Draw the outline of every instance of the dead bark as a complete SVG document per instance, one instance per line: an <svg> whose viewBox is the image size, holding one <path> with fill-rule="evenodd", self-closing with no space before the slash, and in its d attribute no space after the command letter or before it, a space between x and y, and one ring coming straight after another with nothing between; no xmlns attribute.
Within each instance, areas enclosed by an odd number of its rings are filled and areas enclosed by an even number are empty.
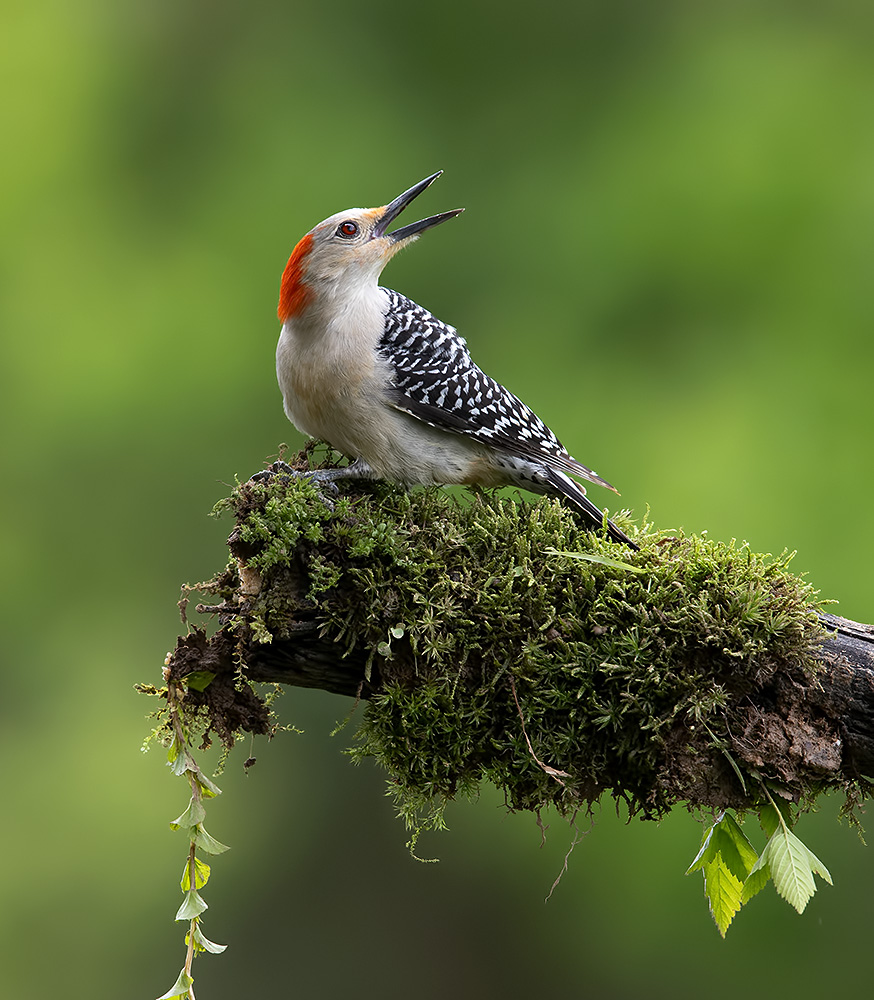
<svg viewBox="0 0 874 1000"><path fill-rule="evenodd" d="M776 740L783 752L795 746L794 754L814 764L818 758L824 772L841 772L849 777L874 777L874 627L829 614L819 615L830 632L815 654L823 669L812 684L784 693L784 712L791 702L794 722L789 726L785 715L776 714L764 722L760 714L754 727L740 739L744 760L763 768ZM369 679L365 674L367 656L356 648L345 655L333 643L320 639L314 622L302 626L295 639L250 645L245 654L245 676L251 681L319 689L338 695L368 700L382 688L378 665L373 663ZM198 643L199 652L189 668L215 671L217 661L223 663L225 672L231 668L237 642L229 632L219 632L205 645ZM800 706L820 721L819 727L809 723L799 725L798 710Z"/></svg>
<svg viewBox="0 0 874 1000"><path fill-rule="evenodd" d="M874 777L874 626L854 622L834 615L822 614L821 618L831 633L819 648L817 655L824 668L818 679L820 684L810 692L811 704L828 716L835 719L842 744L842 769L851 775Z"/></svg>

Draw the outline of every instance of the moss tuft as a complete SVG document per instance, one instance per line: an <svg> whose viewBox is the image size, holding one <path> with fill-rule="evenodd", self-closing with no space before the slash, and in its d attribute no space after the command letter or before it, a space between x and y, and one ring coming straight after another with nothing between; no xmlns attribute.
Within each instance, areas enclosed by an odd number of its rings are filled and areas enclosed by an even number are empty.
<svg viewBox="0 0 874 1000"><path fill-rule="evenodd" d="M773 707L781 683L809 683L813 668L812 650L821 637L813 589L787 569L792 555L761 556L742 545L635 526L624 512L614 518L642 546L638 553L581 528L570 511L551 499L520 503L507 494L476 491L459 497L438 488L407 491L384 484L345 484L342 495L332 499L307 480L278 478L265 485L244 482L227 502L238 518L231 545L238 562L207 588L241 609L233 624L239 636L279 645L294 641L305 621L316 624L321 638L342 653L361 657L379 678L351 752L355 760L373 756L387 771L399 809L411 826L439 825L442 802L474 791L484 778L502 789L511 808L537 810L550 805L569 815L607 790L626 801L632 814L657 817L682 800L716 806L754 804L746 778L767 777L745 763L734 735L750 731L750 705L763 712ZM808 776L778 776L792 798L808 798L814 789Z"/></svg>

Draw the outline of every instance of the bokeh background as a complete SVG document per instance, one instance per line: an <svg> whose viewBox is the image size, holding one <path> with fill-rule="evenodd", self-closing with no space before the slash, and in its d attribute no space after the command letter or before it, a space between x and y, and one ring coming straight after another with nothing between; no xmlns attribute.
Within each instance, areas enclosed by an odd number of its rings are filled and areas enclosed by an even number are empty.
<svg viewBox="0 0 874 1000"><path fill-rule="evenodd" d="M159 681L163 658L180 629L175 606L181 582L206 578L224 563L227 525L206 516L234 477L252 474L282 441L302 441L284 420L273 371L278 281L288 253L303 231L343 207L381 204L438 167L447 172L417 205L425 214L463 205L469 210L393 262L384 279L461 329L479 362L541 412L575 454L620 486L626 504L658 523L748 541L758 551L798 550L795 564L850 618L873 620L871 257L874 252L874 10L866 0L704 3L693 0L400 4L397 0L288 2L6 0L0 9L0 406L3 430L3 637L0 995L154 998L169 988L183 960L183 926L172 923L186 845L167 826L187 800L157 751L141 754L150 704L132 690L135 681ZM342 754L356 726L328 735L350 704L319 692L289 692L278 705L283 721L306 731L239 749L230 762L207 826L234 849L215 861L204 931L231 948L196 962L197 996L420 997L712 997L837 994L869 984L874 860L829 801L800 830L834 875L800 918L769 890L740 915L724 943L709 921L699 876L683 877L701 836L693 816L628 825L605 804L549 903L543 904L571 837L555 820L544 849L531 818L507 815L495 791L449 809L450 831L419 845L438 865L411 861L376 768L353 768ZM241 761L253 751L260 761L246 778Z"/></svg>

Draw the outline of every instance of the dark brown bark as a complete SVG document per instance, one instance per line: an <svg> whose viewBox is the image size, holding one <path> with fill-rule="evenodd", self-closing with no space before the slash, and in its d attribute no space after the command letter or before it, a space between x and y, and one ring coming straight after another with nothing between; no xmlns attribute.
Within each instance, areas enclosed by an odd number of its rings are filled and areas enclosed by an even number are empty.
<svg viewBox="0 0 874 1000"><path fill-rule="evenodd" d="M819 648L817 658L824 668L810 684L786 684L774 694L771 711L750 710L747 728L736 735L731 750L750 768L788 779L785 770L795 763L807 772L820 770L825 779L839 774L848 779L874 776L874 627L824 613L820 617L830 632ZM366 677L366 656L356 648L347 654L319 636L315 624L303 623L295 639L250 645L244 652L245 674L249 680L321 689L338 695L368 699L381 688L377 663ZM175 655L178 676L195 669L215 670L218 662L231 663L237 650L234 636L222 630L209 640L201 633L182 639ZM246 727L263 732L267 717L255 713Z"/></svg>
<svg viewBox="0 0 874 1000"><path fill-rule="evenodd" d="M836 616L824 614L820 617L833 634L820 646L818 657L825 669L819 677L820 687L810 691L810 702L828 716L837 720L843 745L843 771L850 775L874 776L874 626L856 623Z"/></svg>

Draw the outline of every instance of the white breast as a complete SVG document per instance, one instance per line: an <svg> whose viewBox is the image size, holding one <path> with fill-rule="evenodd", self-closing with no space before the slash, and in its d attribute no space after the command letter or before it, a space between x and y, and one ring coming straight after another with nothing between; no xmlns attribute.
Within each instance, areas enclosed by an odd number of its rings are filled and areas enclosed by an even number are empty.
<svg viewBox="0 0 874 1000"><path fill-rule="evenodd" d="M283 325L277 348L277 374L288 418L301 432L325 441L349 457L363 459L377 476L405 483L497 482L491 450L468 438L434 428L390 405L384 392L392 377L391 365L376 352L384 329L388 298L382 290L374 289L374 294L345 299L342 308L307 309L306 322L291 319Z"/></svg>

